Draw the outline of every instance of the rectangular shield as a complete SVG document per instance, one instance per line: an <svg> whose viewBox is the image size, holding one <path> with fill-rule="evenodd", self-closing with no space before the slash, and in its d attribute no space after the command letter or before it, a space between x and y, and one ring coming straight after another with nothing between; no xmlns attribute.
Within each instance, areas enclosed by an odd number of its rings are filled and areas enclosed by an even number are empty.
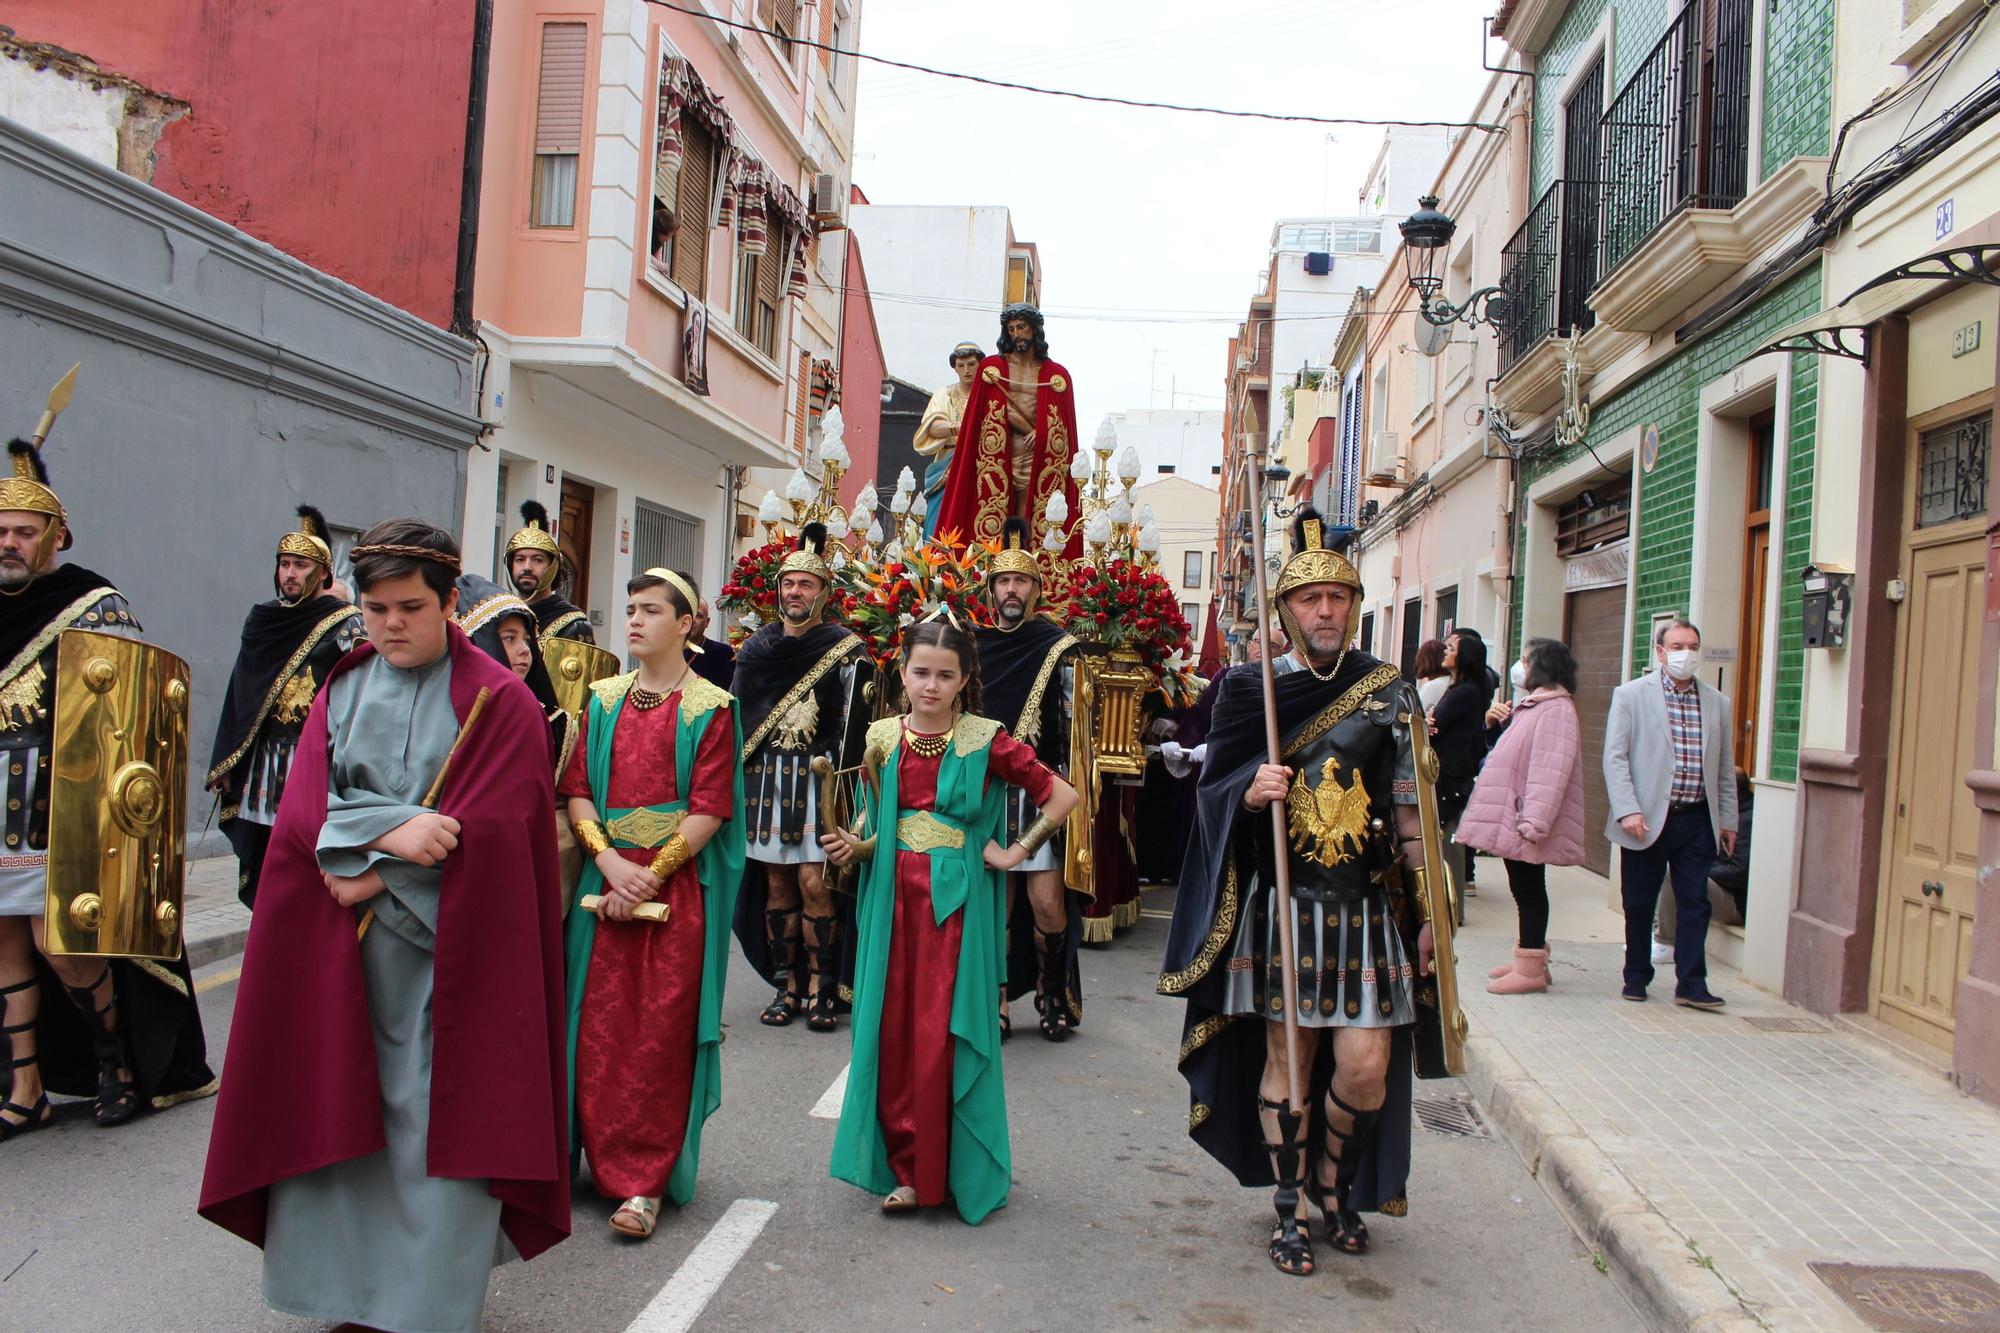
<svg viewBox="0 0 2000 1333"><path fill-rule="evenodd" d="M582 640L563 638L543 639L540 644L555 694L560 705L574 717L580 714L592 683L619 674L621 664L618 658L610 652Z"/></svg>
<svg viewBox="0 0 2000 1333"><path fill-rule="evenodd" d="M1409 726L1412 739L1425 872L1414 886L1420 913L1432 926L1435 968L1433 976L1417 978L1418 1019L1413 1039L1413 1067L1419 1079L1462 1076L1468 1025L1459 1003L1456 969L1455 930L1458 919L1460 890L1449 871L1434 787L1441 767L1431 746L1424 716L1416 713L1399 718Z"/></svg>
<svg viewBox="0 0 2000 1333"><path fill-rule="evenodd" d="M186 814L190 672L184 660L153 645L99 632L71 628L59 637L52 739L45 938L52 954L172 959L181 956Z"/></svg>

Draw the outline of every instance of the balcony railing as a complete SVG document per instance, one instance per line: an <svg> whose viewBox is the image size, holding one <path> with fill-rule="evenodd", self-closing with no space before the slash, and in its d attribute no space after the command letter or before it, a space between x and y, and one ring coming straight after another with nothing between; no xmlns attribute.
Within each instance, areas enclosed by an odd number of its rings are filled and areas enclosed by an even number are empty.
<svg viewBox="0 0 2000 1333"><path fill-rule="evenodd" d="M1748 187L1748 139L1750 116L1752 0L1709 0L1687 5L1626 84L1602 117L1603 169L1600 273L1609 274L1643 245L1659 227L1683 208L1728 209L1743 201ZM1713 21L1713 31L1704 31L1704 18Z"/></svg>
<svg viewBox="0 0 2000 1333"><path fill-rule="evenodd" d="M1499 371L1503 375L1547 335L1591 329L1595 319L1588 302L1595 283L1598 186L1594 182L1559 180L1545 192L1503 250L1503 268L1499 284L1508 299L1499 333Z"/></svg>

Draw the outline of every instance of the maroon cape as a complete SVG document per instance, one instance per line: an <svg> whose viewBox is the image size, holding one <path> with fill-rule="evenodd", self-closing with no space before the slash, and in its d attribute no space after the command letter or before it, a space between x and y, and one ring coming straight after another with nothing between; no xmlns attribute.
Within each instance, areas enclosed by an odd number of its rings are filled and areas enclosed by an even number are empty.
<svg viewBox="0 0 2000 1333"><path fill-rule="evenodd" d="M527 1259L570 1234L563 963L549 730L530 689L451 626L451 705L462 722L482 685L492 691L482 717L451 764L438 808L461 823L460 845L444 864L435 954L434 1045L427 1169L434 1178L490 1178L506 1235ZM328 799L328 690L322 689L309 714L272 836L244 961L199 1208L205 1218L261 1246L272 1183L385 1149L379 1079L353 911L336 904L320 877L315 850ZM374 654L365 644L335 666L329 681Z"/></svg>

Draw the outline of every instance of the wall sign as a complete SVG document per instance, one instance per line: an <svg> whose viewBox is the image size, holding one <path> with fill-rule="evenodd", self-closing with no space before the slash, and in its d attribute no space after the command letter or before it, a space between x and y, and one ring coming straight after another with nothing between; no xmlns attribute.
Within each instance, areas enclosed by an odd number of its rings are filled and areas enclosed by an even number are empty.
<svg viewBox="0 0 2000 1333"><path fill-rule="evenodd" d="M1935 239L1942 240L1949 236L1955 229L1955 198L1947 198L1937 205L1935 211Z"/></svg>
<svg viewBox="0 0 2000 1333"><path fill-rule="evenodd" d="M1660 448L1660 439L1657 425L1648 424L1642 427L1639 445L1640 458L1643 471L1649 475L1657 464Z"/></svg>

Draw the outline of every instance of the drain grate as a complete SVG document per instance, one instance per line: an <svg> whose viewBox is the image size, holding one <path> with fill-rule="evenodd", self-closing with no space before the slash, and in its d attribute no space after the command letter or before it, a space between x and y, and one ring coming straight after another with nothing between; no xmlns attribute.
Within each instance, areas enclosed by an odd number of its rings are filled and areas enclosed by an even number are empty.
<svg viewBox="0 0 2000 1333"><path fill-rule="evenodd" d="M1464 1137L1491 1138L1491 1131L1468 1097L1445 1097L1441 1098L1414 1098L1413 1111L1424 1128L1435 1133Z"/></svg>
<svg viewBox="0 0 2000 1333"><path fill-rule="evenodd" d="M1973 1270L1859 1265L1813 1262L1808 1267L1871 1328L1882 1333L2000 1333L2000 1286L1987 1274Z"/></svg>
<svg viewBox="0 0 2000 1333"><path fill-rule="evenodd" d="M1745 1016L1742 1021L1759 1031L1804 1034L1824 1034L1831 1030L1826 1025L1810 1019L1784 1016Z"/></svg>

